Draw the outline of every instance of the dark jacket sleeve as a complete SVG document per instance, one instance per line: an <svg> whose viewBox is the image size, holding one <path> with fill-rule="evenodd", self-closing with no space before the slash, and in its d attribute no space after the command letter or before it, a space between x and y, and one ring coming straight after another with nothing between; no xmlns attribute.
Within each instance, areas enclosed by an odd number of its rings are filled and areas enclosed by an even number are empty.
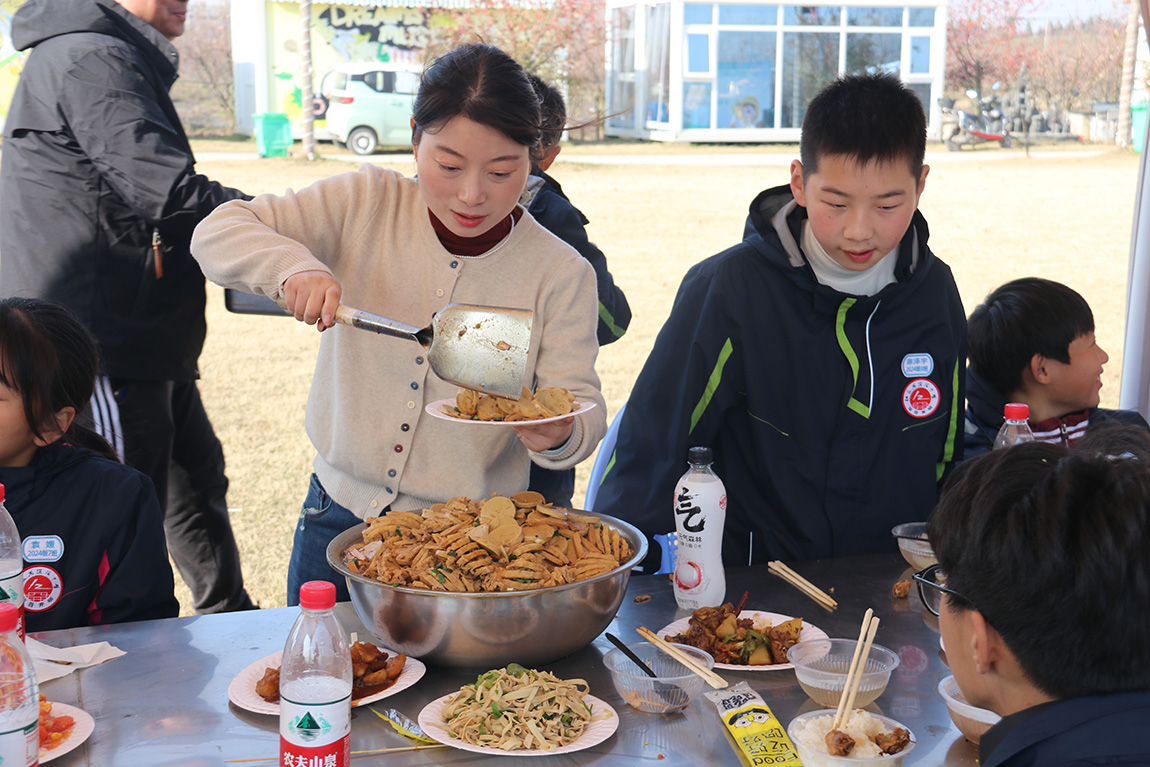
<svg viewBox="0 0 1150 767"><path fill-rule="evenodd" d="M643 569L654 573L660 560L660 548L652 536L674 531L673 496L676 481L687 470L687 453L690 446L711 446L738 388L728 382L739 380L740 354L732 351L729 336L732 326L720 291L710 271L696 266L683 280L672 309L633 388L619 430L612 463L605 474L595 504L595 510L630 521L648 535L650 548Z"/></svg>
<svg viewBox="0 0 1150 767"><path fill-rule="evenodd" d="M91 52L78 61L64 76L59 105L63 116L83 154L96 166L103 178L133 211L152 226L162 226L165 230L189 237L194 226L221 203L248 195L213 181L195 172L194 159L177 117L165 108L171 102L157 77L143 70L137 57L125 54L120 47L111 46Z"/></svg>
<svg viewBox="0 0 1150 767"><path fill-rule="evenodd" d="M114 516L121 522L109 540L107 550L107 574L99 588L94 601L96 612L91 615L92 622L104 624L173 617L179 614L179 604L174 595L174 578L168 557L163 526L163 515L151 481L140 472L133 472L117 493L118 506Z"/></svg>
<svg viewBox="0 0 1150 767"><path fill-rule="evenodd" d="M609 271L605 254L589 239L585 227L589 220L563 195L545 187L533 201L530 211L533 217L553 234L576 249L594 268L597 279L599 306L598 342L601 346L609 344L623 336L631 320L631 312L624 293L615 283Z"/></svg>

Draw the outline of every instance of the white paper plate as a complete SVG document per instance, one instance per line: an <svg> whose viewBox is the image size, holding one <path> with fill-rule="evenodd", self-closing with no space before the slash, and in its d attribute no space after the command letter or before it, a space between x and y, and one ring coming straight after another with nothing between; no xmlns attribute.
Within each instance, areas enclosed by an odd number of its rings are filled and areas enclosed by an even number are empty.
<svg viewBox="0 0 1150 767"><path fill-rule="evenodd" d="M41 750L39 754L39 763L43 764L51 761L66 753L70 752L87 740L94 730L94 720L92 716L82 709L62 703L52 702L51 715L55 717L67 715L73 717L75 723L72 729L64 739L55 747L50 750Z"/></svg>
<svg viewBox="0 0 1150 767"><path fill-rule="evenodd" d="M591 695L586 695L584 700L592 706L592 716L598 716L605 713L610 715L605 718L593 721L585 728L581 736L571 743L551 751L538 749L507 751L496 748L471 744L452 737L443 726L441 711L446 703L458 693L451 693L429 703L419 714L418 723L427 735L446 745L470 752L503 756L544 756L569 753L590 748L604 741L616 731L619 721L617 713L609 704Z"/></svg>
<svg viewBox="0 0 1150 767"><path fill-rule="evenodd" d="M584 401L578 402L568 414L546 418L517 421L489 421L460 418L448 415L440 410L441 406L455 407L455 398L434 401L425 406L425 410L429 415L449 422L493 426L522 426L549 423L580 414L596 407L597 403Z"/></svg>
<svg viewBox="0 0 1150 767"><path fill-rule="evenodd" d="M282 651L278 651L251 663L234 677L228 688L228 696L232 703L254 713L273 715L279 715L279 704L266 701L255 691L255 685L264 675L266 668L280 666ZM366 705L395 694L415 684L426 673L426 666L420 661L408 656L401 674L393 685L379 692L353 702L354 707ZM383 648L392 656L393 651Z"/></svg>
<svg viewBox="0 0 1150 767"><path fill-rule="evenodd" d="M776 671L794 668L792 663L783 663L767 665L747 665L720 663L715 663L715 668L719 669L743 671ZM769 612L750 610L742 610L739 615L739 619L766 620L773 626L795 617ZM799 640L804 641L830 638L823 630L811 624L804 618ZM685 632L689 627L689 617L675 621L656 633L660 638Z"/></svg>

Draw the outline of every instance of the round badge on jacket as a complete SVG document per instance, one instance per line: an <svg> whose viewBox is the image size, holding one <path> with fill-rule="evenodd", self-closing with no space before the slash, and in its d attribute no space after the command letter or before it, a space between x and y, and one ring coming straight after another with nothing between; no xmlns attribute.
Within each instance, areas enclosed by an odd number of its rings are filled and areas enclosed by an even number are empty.
<svg viewBox="0 0 1150 767"><path fill-rule="evenodd" d="M925 418L936 412L941 400L941 395L938 387L931 379L919 378L909 382L905 388L902 397L903 407L908 414L916 418Z"/></svg>
<svg viewBox="0 0 1150 767"><path fill-rule="evenodd" d="M62 580L59 574L54 568L44 565L35 565L24 569L24 584L25 610L33 612L40 612L49 609L58 602L62 594Z"/></svg>

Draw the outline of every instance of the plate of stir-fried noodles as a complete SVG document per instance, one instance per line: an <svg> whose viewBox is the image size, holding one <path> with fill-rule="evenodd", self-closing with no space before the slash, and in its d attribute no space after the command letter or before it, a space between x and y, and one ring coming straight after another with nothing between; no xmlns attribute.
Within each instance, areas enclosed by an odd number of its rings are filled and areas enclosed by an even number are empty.
<svg viewBox="0 0 1150 767"><path fill-rule="evenodd" d="M482 673L475 682L428 704L419 715L419 724L428 735L443 743L466 751L513 756L533 756L567 753L592 747L611 737L618 725L618 715L610 705L586 693L589 685L582 679L562 680L547 672L528 669L511 663L508 667Z"/></svg>

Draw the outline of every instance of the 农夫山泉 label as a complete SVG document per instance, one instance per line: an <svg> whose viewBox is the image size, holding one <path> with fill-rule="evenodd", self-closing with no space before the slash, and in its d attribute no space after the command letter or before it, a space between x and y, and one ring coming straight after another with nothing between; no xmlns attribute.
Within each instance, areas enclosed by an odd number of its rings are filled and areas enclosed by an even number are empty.
<svg viewBox="0 0 1150 767"><path fill-rule="evenodd" d="M283 697L281 688L280 713L280 767L350 767L350 694L338 700L316 703L297 702Z"/></svg>

